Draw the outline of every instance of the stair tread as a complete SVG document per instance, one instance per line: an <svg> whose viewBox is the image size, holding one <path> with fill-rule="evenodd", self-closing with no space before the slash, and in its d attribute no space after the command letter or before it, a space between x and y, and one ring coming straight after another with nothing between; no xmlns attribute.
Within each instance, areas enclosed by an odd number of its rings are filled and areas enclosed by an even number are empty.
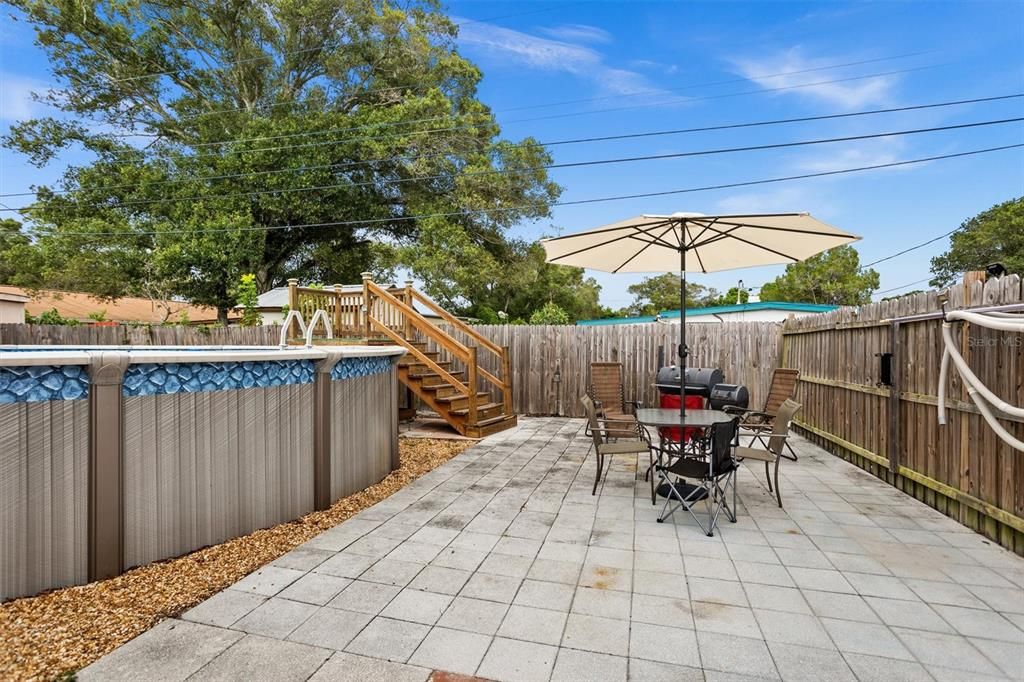
<svg viewBox="0 0 1024 682"><path fill-rule="evenodd" d="M424 373L409 373L410 378L436 378L442 376L435 372L431 371ZM454 377L462 376L465 372L462 370L457 370L455 371L449 371L448 374Z"/></svg>
<svg viewBox="0 0 1024 682"><path fill-rule="evenodd" d="M501 422L507 420L515 419L517 417L514 415L505 415L503 414L498 416L478 421L476 425L478 427L484 427Z"/></svg>
<svg viewBox="0 0 1024 682"><path fill-rule="evenodd" d="M478 406L478 412L482 412L488 410L492 410L496 408L503 408L503 404L491 402L484 404ZM449 411L451 414L461 416L467 416L469 412L468 407L466 408L461 408Z"/></svg>
<svg viewBox="0 0 1024 682"><path fill-rule="evenodd" d="M442 403L448 403L453 402L460 399L467 399L469 397L459 392L458 394L450 396L435 398L435 401ZM488 397L490 393L484 392L478 392L476 397Z"/></svg>

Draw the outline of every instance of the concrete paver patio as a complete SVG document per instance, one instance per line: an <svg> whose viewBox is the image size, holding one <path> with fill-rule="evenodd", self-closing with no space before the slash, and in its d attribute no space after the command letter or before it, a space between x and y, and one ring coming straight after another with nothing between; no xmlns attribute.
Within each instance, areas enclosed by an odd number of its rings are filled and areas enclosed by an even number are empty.
<svg viewBox="0 0 1024 682"><path fill-rule="evenodd" d="M722 521L714 538L703 535L685 512L676 512L675 523L659 524L635 459L615 459L596 496L591 496L594 463L581 419L523 419L518 428L486 439L384 501L310 541L177 618L166 621L80 672L80 679L426 680L435 669L496 680L935 680L1022 679L1024 669L1024 561L879 480L798 438L794 444L801 460L781 464L783 511L766 490L761 466L741 469L739 522Z"/></svg>

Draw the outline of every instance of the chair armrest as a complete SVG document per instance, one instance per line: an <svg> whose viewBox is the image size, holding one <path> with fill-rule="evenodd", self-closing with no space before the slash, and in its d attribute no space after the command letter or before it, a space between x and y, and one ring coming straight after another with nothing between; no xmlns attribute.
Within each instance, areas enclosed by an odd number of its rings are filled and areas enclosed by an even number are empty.
<svg viewBox="0 0 1024 682"><path fill-rule="evenodd" d="M722 411L726 412L728 414L745 415L754 411L747 408L743 408L733 405L726 405L722 407Z"/></svg>
<svg viewBox="0 0 1024 682"><path fill-rule="evenodd" d="M632 405L634 409L634 413L638 409L642 409L644 404L643 401L637 400L625 400L624 403L626 405Z"/></svg>

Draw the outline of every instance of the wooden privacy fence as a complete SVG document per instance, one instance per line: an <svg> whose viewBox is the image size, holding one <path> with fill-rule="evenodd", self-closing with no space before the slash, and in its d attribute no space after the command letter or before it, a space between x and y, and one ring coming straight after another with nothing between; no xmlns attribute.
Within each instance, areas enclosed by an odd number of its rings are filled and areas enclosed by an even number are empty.
<svg viewBox="0 0 1024 682"><path fill-rule="evenodd" d="M55 325L0 324L0 345L59 345L82 346L102 345L177 346L206 346L210 345L267 346L277 345L280 340L280 326L234 327L216 327L210 328L175 326L93 325L64 326Z"/></svg>
<svg viewBox="0 0 1024 682"><path fill-rule="evenodd" d="M798 399L803 405L797 424L812 440L1021 555L1024 551L1024 457L998 439L974 406L958 374L951 369L947 395L947 425L937 424L938 375L943 349L941 316L927 314L942 311L938 292L929 292L866 306L787 321L783 330L782 365L801 370ZM1024 339L1022 335L990 330L964 323L953 326L960 352L983 383L1010 404L1024 405ZM1010 276L951 288L947 309L1017 303L1023 301L1019 276ZM892 353L892 386L881 385L881 353ZM1019 439L1024 439L1024 419L1007 417L1000 422ZM902 319L923 314L925 319Z"/></svg>
<svg viewBox="0 0 1024 682"><path fill-rule="evenodd" d="M659 397L653 384L658 367L675 363L680 329L678 324L647 324L594 326L537 326L515 325L476 326L478 332L499 346L508 346L513 387L513 409L518 414L584 416L578 399L586 392L590 362L622 362L626 399L638 399L655 406ZM687 326L687 341L690 348L689 366L721 367L728 382L747 385L751 393L751 405L759 405L765 395L772 371L777 366L780 325L772 322L731 322L719 324L691 324ZM448 328L449 333L465 342L458 331ZM481 365L493 372L495 368L486 365L482 357Z"/></svg>

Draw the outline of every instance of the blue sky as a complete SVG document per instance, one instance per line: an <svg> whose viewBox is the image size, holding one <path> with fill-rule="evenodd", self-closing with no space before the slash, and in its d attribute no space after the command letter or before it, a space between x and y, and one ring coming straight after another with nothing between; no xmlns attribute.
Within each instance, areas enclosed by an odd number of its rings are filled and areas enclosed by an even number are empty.
<svg viewBox="0 0 1024 682"><path fill-rule="evenodd" d="M479 96L493 108L507 138L533 137L541 141L835 113L1024 92L1024 2L858 2L854 3L718 2L492 2L452 1L448 10L462 24L458 48L485 73ZM895 169L702 193L553 208L553 219L517 226L513 234L526 238L577 231L642 213L805 211L864 238L855 245L866 263L939 235L992 204L1024 194L1024 153L1019 149ZM783 150L552 170L566 201L746 181L945 154L1024 141L1024 126L1010 125ZM556 163L853 135L1021 116L1024 101L1010 101L833 121L552 147ZM43 113L27 93L50 82L47 65L25 24L1 23L0 32L0 130L17 118ZM944 240L879 265L883 291L929 277L928 260L948 246ZM60 163L39 171L6 150L0 150L0 192L15 192L59 176ZM693 277L702 284L725 290L742 278L747 286L757 286L783 271L778 266ZM641 276L594 274L603 286L602 302L617 308L630 302L626 287ZM82 161L69 153L61 163ZM874 61L835 69L833 65Z"/></svg>

